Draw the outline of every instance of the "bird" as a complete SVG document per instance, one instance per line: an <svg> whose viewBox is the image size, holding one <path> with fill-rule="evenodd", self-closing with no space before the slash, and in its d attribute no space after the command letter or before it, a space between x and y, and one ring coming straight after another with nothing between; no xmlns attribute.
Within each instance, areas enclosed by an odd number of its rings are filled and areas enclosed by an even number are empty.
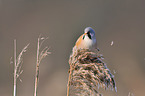
<svg viewBox="0 0 145 96"><path fill-rule="evenodd" d="M86 27L84 30L84 32L77 40L71 54L69 59L69 63L70 67L69 72L68 86L72 86L71 87L72 89L70 90L74 90L72 92L72 96L74 96L73 94L78 94L76 95L75 96L103 96L97 91L99 87L100 86L106 90L107 89L115 90L117 93L116 83L115 85L114 75L112 75L110 71L105 62L103 62L103 58L104 59L102 55L99 51L100 51L98 47L97 49L97 44L96 37L94 29L90 27ZM68 88L67 95L68 96L69 96L69 87ZM93 50L96 49L98 50Z"/></svg>
<svg viewBox="0 0 145 96"><path fill-rule="evenodd" d="M92 49L97 48L96 38L94 29L90 27L86 27L84 30L84 32L77 40L75 44L75 48L80 49Z"/></svg>

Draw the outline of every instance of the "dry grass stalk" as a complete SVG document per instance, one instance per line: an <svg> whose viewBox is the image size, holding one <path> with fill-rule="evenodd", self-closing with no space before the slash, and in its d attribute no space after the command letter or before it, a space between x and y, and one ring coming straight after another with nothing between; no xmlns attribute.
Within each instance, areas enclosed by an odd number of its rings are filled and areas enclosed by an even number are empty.
<svg viewBox="0 0 145 96"><path fill-rule="evenodd" d="M45 47L41 52L40 49L43 43L46 39L47 39L49 38L40 37L39 35L37 46L37 55L36 68L35 79L35 83L34 96L37 96L37 89L38 85L39 73L39 68L41 60L47 56L47 55L51 53L47 51L50 49L47 47Z"/></svg>
<svg viewBox="0 0 145 96"><path fill-rule="evenodd" d="M23 70L21 70L22 62L23 57L22 59L22 57L24 52L26 52L27 47L28 49L29 44L26 45L22 50L18 56L17 58L16 55L16 40L14 40L14 83L13 96L16 96L16 89L17 81L18 77L22 74ZM22 81L20 78L18 79L21 81Z"/></svg>
<svg viewBox="0 0 145 96"><path fill-rule="evenodd" d="M75 48L74 48L69 60L70 69L69 72L69 76L67 90L67 96L98 96L102 96L97 90L101 87L105 89L111 89L111 90L115 89L115 91L117 91L116 89L115 80L114 82L114 77L110 72L106 65L102 60L102 56L98 53L92 52L89 50L83 49L79 50L75 50Z"/></svg>

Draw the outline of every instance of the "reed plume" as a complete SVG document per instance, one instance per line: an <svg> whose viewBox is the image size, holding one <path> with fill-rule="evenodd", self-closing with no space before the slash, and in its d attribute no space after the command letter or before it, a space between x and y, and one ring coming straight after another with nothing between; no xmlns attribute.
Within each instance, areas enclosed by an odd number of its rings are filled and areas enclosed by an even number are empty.
<svg viewBox="0 0 145 96"><path fill-rule="evenodd" d="M48 52L49 48L47 47L43 48L43 49L41 52L40 50L42 46L43 43L45 43L43 42L49 38L41 37L41 34L38 38L37 47L37 55L36 66L35 79L34 92L34 96L37 96L38 87L39 75L39 70L40 64L42 60L43 59L48 55L52 52Z"/></svg>
<svg viewBox="0 0 145 96"><path fill-rule="evenodd" d="M70 56L69 61L70 68L69 71L69 76L67 90L67 96L104 96L98 92L99 87L106 89L104 90L109 89L117 91L116 89L115 80L114 82L114 77L111 73L109 69L108 69L106 65L102 60L102 55L97 52L92 52L91 50L85 49L77 49L73 48L73 52Z"/></svg>
<svg viewBox="0 0 145 96"><path fill-rule="evenodd" d="M17 90L17 78L18 80L18 77L21 82L23 81L19 78L20 76L23 72L23 70L21 69L23 61L23 53L25 53L26 52L29 45L29 44L26 45L19 54L20 55L16 56L17 52L16 43L16 38L14 41L14 78L12 79L14 79L13 83L14 81L13 86L14 84L13 92L13 96L16 96ZM13 62L12 60L11 62Z"/></svg>

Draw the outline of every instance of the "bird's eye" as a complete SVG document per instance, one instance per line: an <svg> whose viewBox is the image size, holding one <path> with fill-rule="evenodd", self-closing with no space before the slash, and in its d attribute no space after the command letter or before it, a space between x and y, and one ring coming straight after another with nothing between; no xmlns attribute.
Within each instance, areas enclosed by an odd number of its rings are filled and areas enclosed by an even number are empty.
<svg viewBox="0 0 145 96"><path fill-rule="evenodd" d="M88 31L87 34L90 39L92 39L91 34L90 36L90 31Z"/></svg>

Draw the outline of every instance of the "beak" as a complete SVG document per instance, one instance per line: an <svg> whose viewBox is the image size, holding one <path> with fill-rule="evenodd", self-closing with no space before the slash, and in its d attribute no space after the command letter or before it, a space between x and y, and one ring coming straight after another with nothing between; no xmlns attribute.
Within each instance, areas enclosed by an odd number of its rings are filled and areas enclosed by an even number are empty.
<svg viewBox="0 0 145 96"><path fill-rule="evenodd" d="M85 36L87 33L84 33Z"/></svg>

